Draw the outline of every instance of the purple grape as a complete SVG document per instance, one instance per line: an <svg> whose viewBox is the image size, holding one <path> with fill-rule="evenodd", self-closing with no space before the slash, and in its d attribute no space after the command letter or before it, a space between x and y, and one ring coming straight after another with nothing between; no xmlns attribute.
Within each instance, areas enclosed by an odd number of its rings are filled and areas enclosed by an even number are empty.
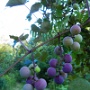
<svg viewBox="0 0 90 90"><path fill-rule="evenodd" d="M35 86L36 90L44 90L46 88L47 84L46 80L42 78L41 78L35 82Z"/></svg>
<svg viewBox="0 0 90 90"><path fill-rule="evenodd" d="M35 81L39 79L36 77L33 78L33 76L31 76L27 78L26 81L27 84L30 84L34 86Z"/></svg>
<svg viewBox="0 0 90 90"><path fill-rule="evenodd" d="M33 86L30 84L26 84L23 86L23 90L33 90Z"/></svg>
<svg viewBox="0 0 90 90"><path fill-rule="evenodd" d="M47 72L48 76L53 77L56 75L56 69L52 67L49 67L47 70Z"/></svg>
<svg viewBox="0 0 90 90"><path fill-rule="evenodd" d="M53 58L51 60L50 58L49 65L52 67L56 67L56 66L58 62L58 60Z"/></svg>
<svg viewBox="0 0 90 90"><path fill-rule="evenodd" d="M64 57L65 63L70 63L72 60L72 56L69 54L65 54Z"/></svg>
<svg viewBox="0 0 90 90"><path fill-rule="evenodd" d="M34 83L33 76L31 76L27 78L26 83L31 84L33 85Z"/></svg>
<svg viewBox="0 0 90 90"><path fill-rule="evenodd" d="M62 84L64 82L64 78L60 75L59 75L55 77L54 80L56 84Z"/></svg>
<svg viewBox="0 0 90 90"><path fill-rule="evenodd" d="M70 28L70 31L72 35L76 35L80 33L81 31L81 29L79 25L76 24L74 25Z"/></svg>
<svg viewBox="0 0 90 90"><path fill-rule="evenodd" d="M54 50L54 52L58 55L62 54L64 52L63 47L59 46L56 46Z"/></svg>
<svg viewBox="0 0 90 90"><path fill-rule="evenodd" d="M28 78L30 75L30 71L28 67L27 66L23 66L20 70L20 75L25 78Z"/></svg>
<svg viewBox="0 0 90 90"><path fill-rule="evenodd" d="M65 63L63 67L63 71L66 73L70 73L72 70L72 65L69 63Z"/></svg>

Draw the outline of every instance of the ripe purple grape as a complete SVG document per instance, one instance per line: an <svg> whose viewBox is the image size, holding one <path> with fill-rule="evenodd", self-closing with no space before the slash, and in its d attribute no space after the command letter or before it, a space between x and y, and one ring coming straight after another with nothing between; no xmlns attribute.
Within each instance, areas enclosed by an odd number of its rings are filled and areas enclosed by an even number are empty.
<svg viewBox="0 0 90 90"><path fill-rule="evenodd" d="M33 90L33 86L30 84L26 84L23 86L23 90Z"/></svg>
<svg viewBox="0 0 90 90"><path fill-rule="evenodd" d="M58 62L58 60L53 58L51 60L50 58L49 65L52 67L56 67L56 66Z"/></svg>
<svg viewBox="0 0 90 90"><path fill-rule="evenodd" d="M54 50L55 54L60 55L64 52L63 47L60 46L56 46Z"/></svg>
<svg viewBox="0 0 90 90"><path fill-rule="evenodd" d="M27 66L23 66L20 70L20 75L25 78L28 78L30 75L30 71L28 67Z"/></svg>
<svg viewBox="0 0 90 90"><path fill-rule="evenodd" d="M65 63L70 63L72 60L72 56L70 54L66 54L65 53L64 58Z"/></svg>
<svg viewBox="0 0 90 90"><path fill-rule="evenodd" d="M26 83L31 84L33 85L34 83L33 76L31 76L27 78Z"/></svg>
<svg viewBox="0 0 90 90"><path fill-rule="evenodd" d="M65 63L63 67L63 71L66 73L70 73L72 70L72 65L69 63Z"/></svg>
<svg viewBox="0 0 90 90"><path fill-rule="evenodd" d="M48 76L53 77L55 77L56 73L56 69L52 67L49 67L47 70L47 72Z"/></svg>
<svg viewBox="0 0 90 90"><path fill-rule="evenodd" d="M46 80L42 78L41 78L35 82L35 86L36 90L44 90L46 88L47 84Z"/></svg>
<svg viewBox="0 0 90 90"><path fill-rule="evenodd" d="M33 85L34 86L36 80L38 80L38 77L34 76L36 77L32 76L30 76L26 79L26 83L29 84Z"/></svg>
<svg viewBox="0 0 90 90"><path fill-rule="evenodd" d="M64 78L60 75L59 75L55 77L54 80L56 84L62 84L64 82Z"/></svg>

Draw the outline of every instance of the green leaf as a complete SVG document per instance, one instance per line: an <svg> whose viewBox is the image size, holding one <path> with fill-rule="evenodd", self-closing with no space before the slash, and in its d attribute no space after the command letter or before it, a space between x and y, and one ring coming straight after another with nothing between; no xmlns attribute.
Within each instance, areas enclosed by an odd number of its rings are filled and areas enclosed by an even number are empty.
<svg viewBox="0 0 90 90"><path fill-rule="evenodd" d="M7 6L13 7L11 6L13 6L25 4L27 1L28 0L9 0L6 5Z"/></svg>
<svg viewBox="0 0 90 90"><path fill-rule="evenodd" d="M90 83L86 80L82 78L77 78L71 81L67 90L90 90Z"/></svg>
<svg viewBox="0 0 90 90"><path fill-rule="evenodd" d="M85 76L85 80L86 79L90 81L90 74L86 74Z"/></svg>
<svg viewBox="0 0 90 90"><path fill-rule="evenodd" d="M20 37L21 40L26 40L28 38L29 34L25 34L24 36L23 33ZM18 36L10 35L9 35L11 39L13 39L17 41L19 41L18 38Z"/></svg>
<svg viewBox="0 0 90 90"><path fill-rule="evenodd" d="M34 43L36 43L42 41L42 37L40 36L39 36L34 39Z"/></svg>
<svg viewBox="0 0 90 90"><path fill-rule="evenodd" d="M33 4L30 11L30 15L35 12L38 11L41 6L41 3L37 2L38 3Z"/></svg>
<svg viewBox="0 0 90 90"><path fill-rule="evenodd" d="M31 25L31 30L34 32L39 32L40 31L39 27L38 27L34 24Z"/></svg>
<svg viewBox="0 0 90 90"><path fill-rule="evenodd" d="M10 35L9 35L11 39L13 39L17 41L18 41L18 36Z"/></svg>
<svg viewBox="0 0 90 90"><path fill-rule="evenodd" d="M20 35L20 39L22 40L26 40L28 38L29 34L24 34L26 35L21 34L23 35Z"/></svg>

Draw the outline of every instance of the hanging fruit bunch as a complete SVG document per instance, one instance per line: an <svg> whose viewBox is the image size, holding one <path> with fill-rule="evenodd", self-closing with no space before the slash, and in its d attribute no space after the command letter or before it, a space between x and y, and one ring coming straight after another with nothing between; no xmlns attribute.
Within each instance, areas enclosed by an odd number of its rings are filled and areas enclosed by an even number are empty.
<svg viewBox="0 0 90 90"><path fill-rule="evenodd" d="M55 83L58 84L62 84L65 80L67 78L68 74L72 72L73 68L71 62L72 64L72 56L70 54L66 53L64 53L64 50L62 46L56 46L54 50L55 54L59 56L60 56L60 60L58 60L54 58L50 59L49 64L50 67L47 69L47 73L49 77L52 77ZM82 42L82 38L83 39L80 33L81 31L81 29L79 25L75 24L76 25L73 25L70 29L71 36L68 36L64 37L63 41L63 45L68 48L70 48L71 51L78 51L80 48L80 42Z"/></svg>
<svg viewBox="0 0 90 90"><path fill-rule="evenodd" d="M24 66L20 69L20 73L21 77L22 77L26 79L26 83L23 87L23 90L34 90L34 88L37 90L44 90L46 88L47 84L46 80L42 78L38 78L37 76L37 72L38 73L41 71L39 66L33 61L34 62L30 64L29 67L25 66Z"/></svg>

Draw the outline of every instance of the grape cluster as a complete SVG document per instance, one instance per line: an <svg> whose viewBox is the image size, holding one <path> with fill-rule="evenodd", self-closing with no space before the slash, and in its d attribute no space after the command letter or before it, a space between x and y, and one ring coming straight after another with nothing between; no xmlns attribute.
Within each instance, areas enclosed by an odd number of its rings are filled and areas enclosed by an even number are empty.
<svg viewBox="0 0 90 90"><path fill-rule="evenodd" d="M48 76L53 78L55 83L58 84L62 84L65 80L67 77L68 73L71 73L73 69L71 62L72 62L72 56L70 54L66 53L64 53L64 51L63 47L59 46L56 46L54 50L55 54L60 56L60 60L58 60L54 58L50 59L49 64L50 67L47 69L47 72ZM73 25L70 29L71 36L68 36L64 37L63 41L63 45L66 47L70 47L72 49L70 50L78 51L80 48L80 44L78 43L82 42L82 37L79 33L81 32L81 29L79 25L75 24L76 25Z"/></svg>
<svg viewBox="0 0 90 90"><path fill-rule="evenodd" d="M62 84L65 80L67 78L67 74L71 72L72 70L72 65L70 64L72 60L72 58L70 54L66 54L62 57L62 61L61 59L60 61L54 58L50 59L49 64L50 67L47 69L47 72L48 76L53 78L55 83L58 84ZM60 49L56 49L59 48L59 47L60 46L56 47L54 51L56 52L61 50L62 53L62 50ZM57 55L59 55L58 53Z"/></svg>
<svg viewBox="0 0 90 90"><path fill-rule="evenodd" d="M23 87L23 90L34 90L34 88L37 90L44 90L46 88L47 84L46 80L42 78L38 78L36 74L40 72L40 67L36 64L30 64L29 67L25 66L24 66L20 69L20 73L21 77L25 78L26 79L26 83Z"/></svg>
<svg viewBox="0 0 90 90"><path fill-rule="evenodd" d="M71 38L70 36L66 36L63 40L63 45L67 46L65 47L70 47L72 49L70 50L77 51L80 49L80 43L81 43L83 39L81 33L80 35L81 30L80 26L76 24L74 25L70 28Z"/></svg>

